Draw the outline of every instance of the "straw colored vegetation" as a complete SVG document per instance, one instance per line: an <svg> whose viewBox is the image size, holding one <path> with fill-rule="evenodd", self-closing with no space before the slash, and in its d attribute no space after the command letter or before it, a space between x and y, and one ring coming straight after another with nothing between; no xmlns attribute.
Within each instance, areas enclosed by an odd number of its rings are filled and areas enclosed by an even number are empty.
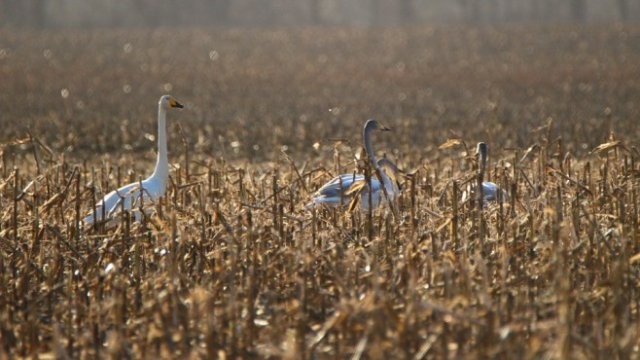
<svg viewBox="0 0 640 360"><path fill-rule="evenodd" d="M638 121L640 117L640 31L631 27L474 29L446 27L399 30L203 30L19 32L4 30L0 44L1 112L0 212L0 357L29 356L143 358L161 357L386 358L627 358L640 356L640 262ZM394 131L375 135L376 148L404 168L403 192L393 211L386 205L374 211L304 210L311 194L334 175L362 170L360 126L373 116ZM156 103L162 93L173 93L186 107L168 118L170 182L167 194L139 224L120 214L113 227L78 227L79 221L102 195L120 185L144 179L154 166ZM464 193L477 179L472 151L477 140L490 145L486 178L510 192L508 200L483 207Z"/></svg>

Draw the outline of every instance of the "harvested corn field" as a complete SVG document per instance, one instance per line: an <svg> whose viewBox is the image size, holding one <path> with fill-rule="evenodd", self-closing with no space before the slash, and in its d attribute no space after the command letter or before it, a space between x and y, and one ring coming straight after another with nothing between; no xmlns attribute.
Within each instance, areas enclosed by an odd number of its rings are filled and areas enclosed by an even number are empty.
<svg viewBox="0 0 640 360"><path fill-rule="evenodd" d="M631 27L441 27L386 29L220 30L101 30L44 32L4 30L0 43L1 113L0 118L0 353L2 357L227 358L587 358L640 356L640 247L639 209L640 29ZM375 176L362 149L362 126L371 117L392 130L372 135L377 156L390 158L403 171L398 177L402 189L397 200L366 212L357 206L304 208L313 193L336 174L365 173ZM145 179L155 168L157 98L171 93L185 108L167 113L169 176L165 195L132 218L132 211L115 212L109 223L84 224L82 220L108 191ZM507 195L483 205L475 189L481 180L495 182ZM480 140L490 149L484 173L473 151Z"/></svg>

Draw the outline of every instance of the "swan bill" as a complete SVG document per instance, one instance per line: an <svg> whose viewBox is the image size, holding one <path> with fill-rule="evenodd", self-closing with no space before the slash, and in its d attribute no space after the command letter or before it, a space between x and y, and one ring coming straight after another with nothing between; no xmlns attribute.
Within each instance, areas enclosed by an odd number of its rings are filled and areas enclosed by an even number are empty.
<svg viewBox="0 0 640 360"><path fill-rule="evenodd" d="M172 98L170 99L169 100L170 106L174 108L179 108L181 109L185 107L181 104L181 103L176 100Z"/></svg>

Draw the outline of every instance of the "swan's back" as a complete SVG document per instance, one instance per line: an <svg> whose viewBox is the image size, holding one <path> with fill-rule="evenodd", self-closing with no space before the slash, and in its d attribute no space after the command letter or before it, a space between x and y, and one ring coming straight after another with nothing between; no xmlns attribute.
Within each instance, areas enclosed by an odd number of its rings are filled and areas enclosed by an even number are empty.
<svg viewBox="0 0 640 360"><path fill-rule="evenodd" d="M369 187L363 174L343 174L333 178L316 191L312 196L312 200L305 207L310 208L322 204L333 206L347 205L352 200L355 195L359 195L360 207L364 210L369 210ZM396 180L397 168L390 160L384 158L378 160L378 164L381 174L384 179L384 185L390 200L394 200L397 196L399 192L399 187ZM378 207L384 197L384 193L382 189L382 182L376 177L371 177L371 203L374 208Z"/></svg>
<svg viewBox="0 0 640 360"><path fill-rule="evenodd" d="M313 193L311 202L306 205L307 208L317 205L324 204L335 206L349 203L349 195L346 194L354 183L365 180L364 176L360 174L342 174L337 176L336 176Z"/></svg>
<svg viewBox="0 0 640 360"><path fill-rule="evenodd" d="M486 181L482 183L483 198L484 202L491 201L500 201L499 196L502 195L502 199L504 200L508 199L508 194L505 190L501 189L498 185L492 182Z"/></svg>
<svg viewBox="0 0 640 360"><path fill-rule="evenodd" d="M130 210L135 207L140 207L154 203L164 192L161 185L150 179L126 185L105 195L102 200L96 204L95 211L91 211L83 220L86 226L108 219L121 210Z"/></svg>

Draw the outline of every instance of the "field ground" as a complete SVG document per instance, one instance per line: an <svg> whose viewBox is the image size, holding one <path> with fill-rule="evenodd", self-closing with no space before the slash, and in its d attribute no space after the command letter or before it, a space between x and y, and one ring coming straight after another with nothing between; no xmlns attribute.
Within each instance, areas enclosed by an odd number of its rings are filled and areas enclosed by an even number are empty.
<svg viewBox="0 0 640 360"><path fill-rule="evenodd" d="M0 40L0 154L0 357L32 356L81 357L359 358L640 358L640 255L639 212L640 28L605 26L583 27L514 27L422 27L402 29L162 30L99 30L38 33L2 29ZM404 168L403 193L393 210L386 206L373 212L303 209L311 193L334 174L360 170L360 126L372 116L394 130L375 135L375 146ZM170 112L168 122L171 174L170 191L143 223L131 223L126 216L119 217L114 228L79 229L75 224L101 195L118 185L143 178L154 166L155 113L158 96L170 92L187 106L182 112ZM476 180L473 148L476 141L487 141L490 151L488 177L511 194L504 203L481 207L463 191Z"/></svg>

